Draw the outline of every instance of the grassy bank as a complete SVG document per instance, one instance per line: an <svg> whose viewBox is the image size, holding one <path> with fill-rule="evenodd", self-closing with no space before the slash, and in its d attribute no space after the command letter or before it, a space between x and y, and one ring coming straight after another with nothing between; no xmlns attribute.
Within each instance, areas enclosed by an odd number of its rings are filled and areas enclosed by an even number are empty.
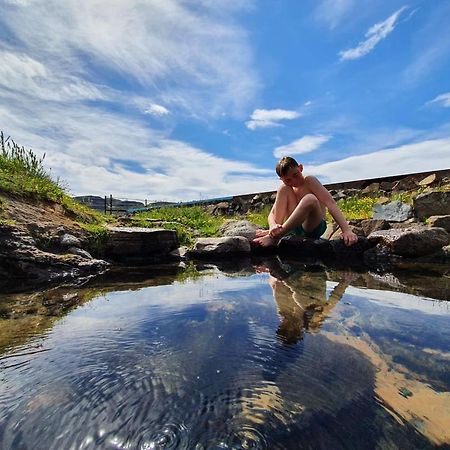
<svg viewBox="0 0 450 450"><path fill-rule="evenodd" d="M74 215L79 221L90 223L100 223L105 221L105 217L101 214L73 200L66 192L65 188L60 180L53 180L44 167L43 163L45 158L45 153L40 159L31 149L27 149L18 145L10 138L4 136L3 132L0 132L0 191L33 200L45 200L58 203L62 205L66 211ZM5 200L0 200L0 211L6 207Z"/></svg>

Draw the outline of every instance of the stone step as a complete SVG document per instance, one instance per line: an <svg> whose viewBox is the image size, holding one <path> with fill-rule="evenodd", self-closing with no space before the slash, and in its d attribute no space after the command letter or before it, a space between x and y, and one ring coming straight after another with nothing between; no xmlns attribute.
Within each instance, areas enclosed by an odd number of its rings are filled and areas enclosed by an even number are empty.
<svg viewBox="0 0 450 450"><path fill-rule="evenodd" d="M156 228L120 227L108 227L109 236L105 245L105 257L118 261L131 262L153 262L160 257L166 256L173 250L179 246L178 239L176 231Z"/></svg>

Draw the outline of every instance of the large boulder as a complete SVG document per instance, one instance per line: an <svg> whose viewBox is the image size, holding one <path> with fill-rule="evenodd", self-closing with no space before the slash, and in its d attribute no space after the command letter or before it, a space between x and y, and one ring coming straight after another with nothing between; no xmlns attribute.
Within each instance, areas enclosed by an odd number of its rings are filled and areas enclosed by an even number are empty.
<svg viewBox="0 0 450 450"><path fill-rule="evenodd" d="M432 191L430 192L421 194L416 197L414 201L414 207L416 215L421 220L431 216L442 215L450 215L450 191Z"/></svg>
<svg viewBox="0 0 450 450"><path fill-rule="evenodd" d="M398 229L381 230L371 233L368 237L369 241L379 249L392 254L413 258L431 254L439 250L450 242L449 234L443 228L429 228L421 226L404 230Z"/></svg>
<svg viewBox="0 0 450 450"><path fill-rule="evenodd" d="M193 256L202 257L212 257L210 258L241 254L248 254L251 250L249 241L247 238L240 236L229 236L231 237L209 238L200 238L195 242L194 247L189 253Z"/></svg>
<svg viewBox="0 0 450 450"><path fill-rule="evenodd" d="M399 201L393 201L389 203L384 205L379 204L375 204L373 208L374 213L372 219L389 221L396 222L402 222L412 217L414 213L413 209L410 205L403 203Z"/></svg>
<svg viewBox="0 0 450 450"><path fill-rule="evenodd" d="M64 283L74 283L79 284L85 281L91 276L105 272L110 267L106 261L70 254L57 254L41 250L36 245L36 241L24 230L16 227L0 226L0 289L7 291L19 291L40 286Z"/></svg>
<svg viewBox="0 0 450 450"><path fill-rule="evenodd" d="M108 227L108 236L104 248L104 253L106 257L120 262L135 263L140 263L153 262L167 255L179 245L176 231L172 230L131 227Z"/></svg>
<svg viewBox="0 0 450 450"><path fill-rule="evenodd" d="M224 236L242 236L250 240L254 239L256 234L256 230L258 229L258 226L246 220L231 220L224 223L220 229L221 234Z"/></svg>

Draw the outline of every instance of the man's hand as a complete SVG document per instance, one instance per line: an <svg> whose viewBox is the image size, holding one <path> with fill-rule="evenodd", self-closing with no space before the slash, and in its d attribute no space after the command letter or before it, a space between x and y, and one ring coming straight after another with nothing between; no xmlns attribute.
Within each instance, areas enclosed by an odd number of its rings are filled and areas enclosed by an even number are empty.
<svg viewBox="0 0 450 450"><path fill-rule="evenodd" d="M343 232L341 237L344 241L345 245L350 246L354 244L358 241L358 239L357 235L350 230Z"/></svg>

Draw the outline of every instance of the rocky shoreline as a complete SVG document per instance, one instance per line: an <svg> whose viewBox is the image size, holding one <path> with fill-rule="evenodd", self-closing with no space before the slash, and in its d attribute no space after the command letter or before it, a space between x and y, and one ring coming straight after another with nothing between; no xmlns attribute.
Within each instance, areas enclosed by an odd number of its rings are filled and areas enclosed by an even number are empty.
<svg viewBox="0 0 450 450"><path fill-rule="evenodd" d="M311 258L328 263L358 266L363 270L368 269L379 271L416 264L448 264L450 260L450 199L449 180L443 180L431 175L422 180L405 178L393 185L397 192L406 192L413 186L427 186L427 191L414 197L413 205L388 199L375 205L373 219L349 221L352 228L359 238L358 243L351 247L345 246L335 225L330 223L323 239L316 240L293 236L282 238L276 247L269 249L262 249L251 244L257 227L248 221L234 220L235 208L218 204L206 207L214 214L226 214L230 217L221 230L221 237L197 239L192 249L181 248L175 231L153 228L109 227L100 246L93 250L89 234L68 216L59 205L49 202L28 202L16 197L7 197L9 217L0 222L0 289L4 291L22 291L47 285L74 284L83 284L89 279L120 265L146 265L167 262L183 263L188 260L222 260L232 258L244 258L267 254L280 254L295 259ZM255 197L248 202L246 208L260 209L267 202ZM343 190L332 192L336 199L350 196L353 192ZM376 186L367 185L364 195L380 191L381 183Z"/></svg>

